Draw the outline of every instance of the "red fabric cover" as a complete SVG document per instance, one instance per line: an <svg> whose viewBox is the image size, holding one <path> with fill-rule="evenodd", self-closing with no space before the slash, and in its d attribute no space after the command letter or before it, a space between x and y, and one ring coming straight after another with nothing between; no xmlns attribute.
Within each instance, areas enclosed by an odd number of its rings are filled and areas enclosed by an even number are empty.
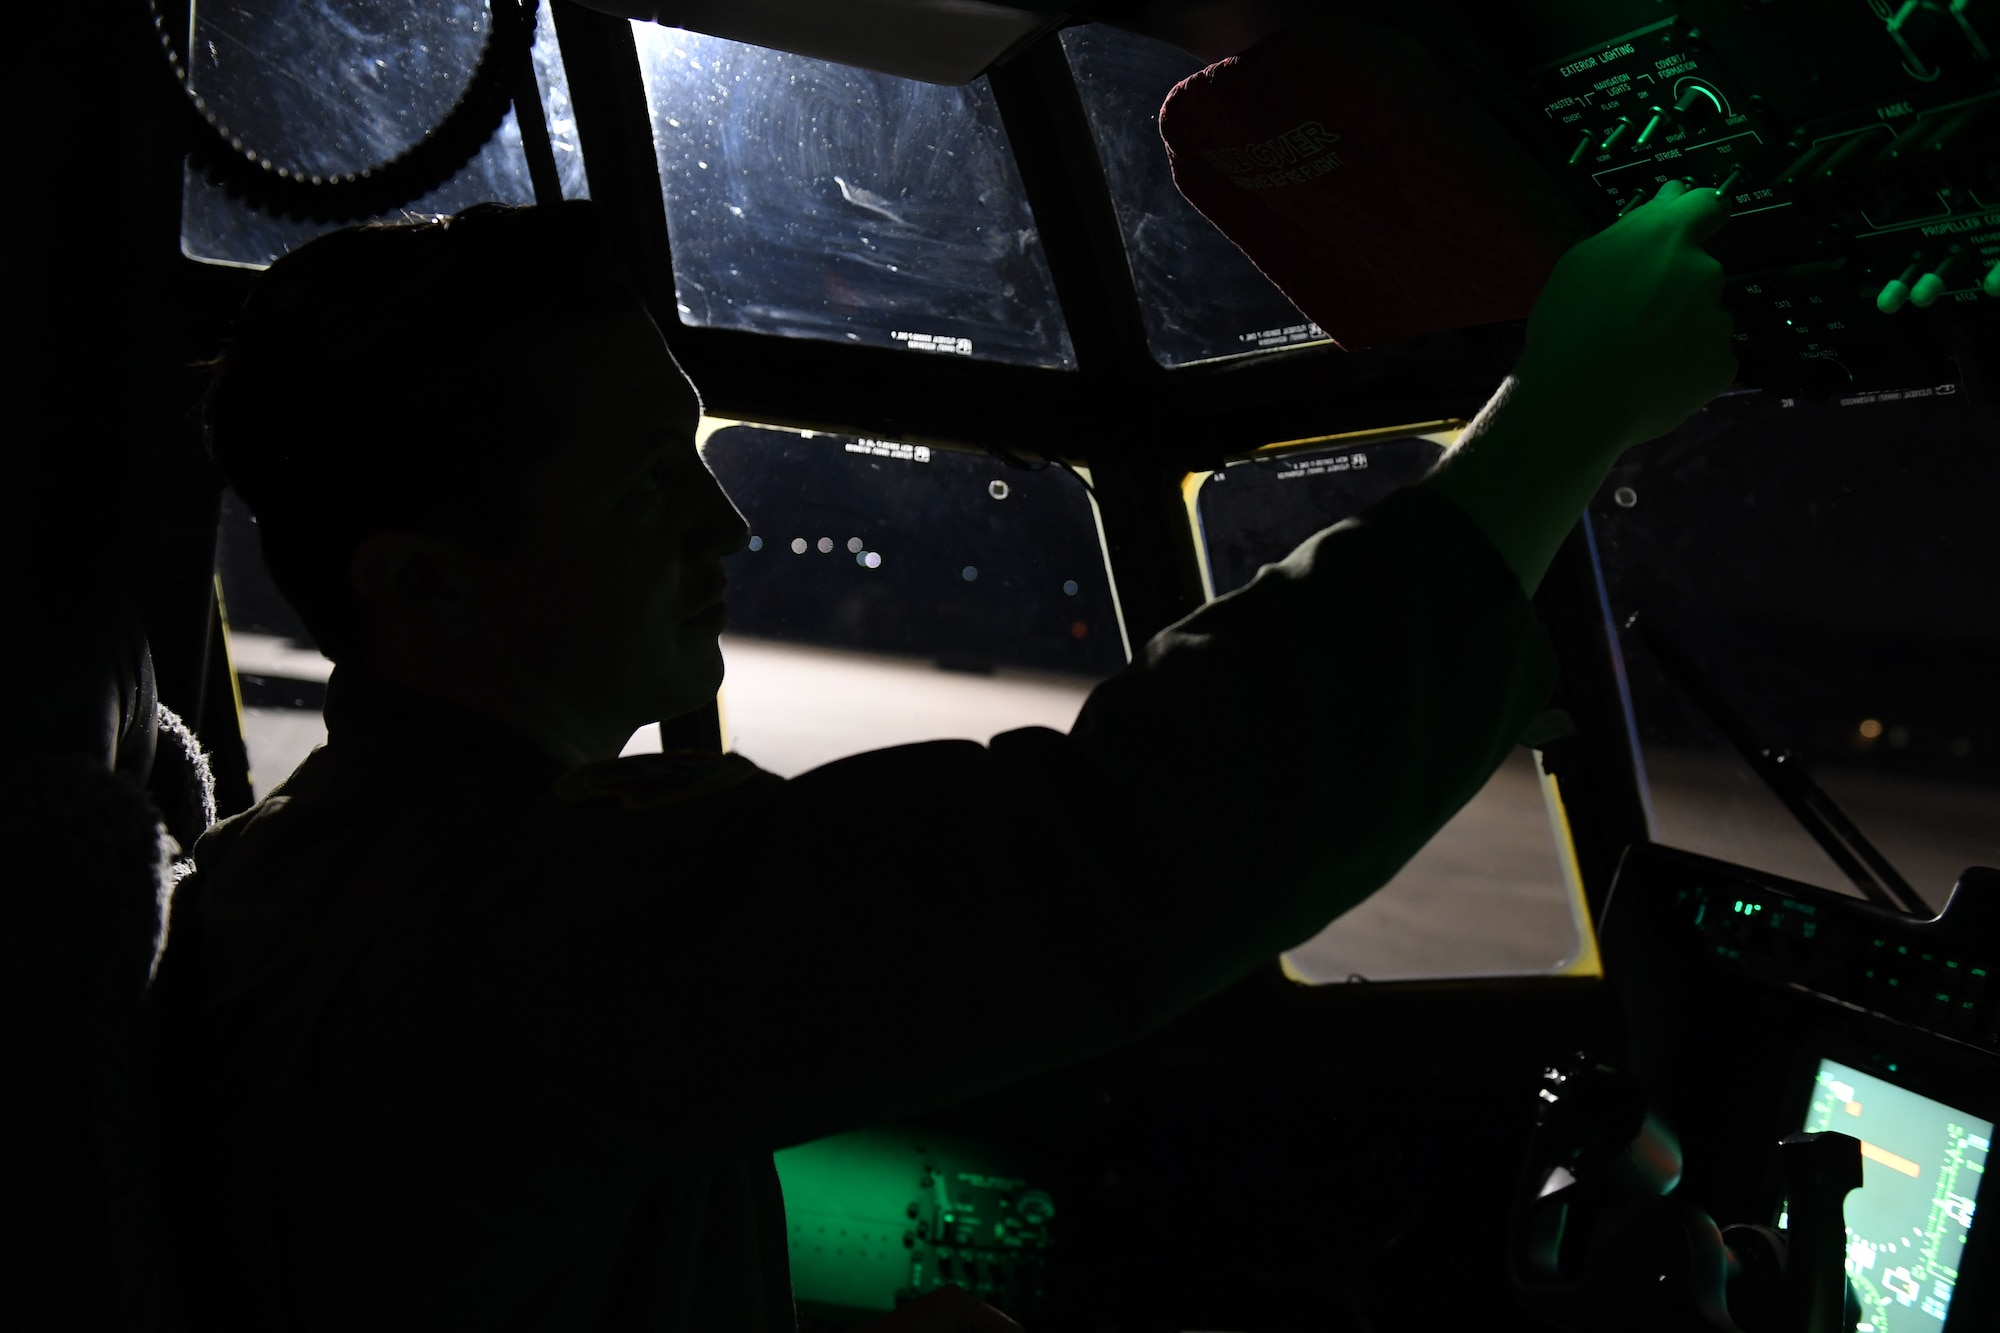
<svg viewBox="0 0 2000 1333"><path fill-rule="evenodd" d="M1338 14L1281 32L1184 80L1167 97L1159 118L1177 186L1190 202L1236 244L1285 295L1345 350L1397 344L1426 333L1527 317L1557 258L1588 230L1535 162L1491 119L1421 42L1392 28Z"/></svg>

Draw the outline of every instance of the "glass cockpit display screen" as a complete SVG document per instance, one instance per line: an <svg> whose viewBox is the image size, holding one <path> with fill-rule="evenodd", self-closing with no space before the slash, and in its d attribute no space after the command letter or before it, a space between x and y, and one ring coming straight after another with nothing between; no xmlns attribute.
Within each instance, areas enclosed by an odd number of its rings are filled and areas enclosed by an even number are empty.
<svg viewBox="0 0 2000 1333"><path fill-rule="evenodd" d="M1863 1309L1859 1333L1901 1333L1942 1329L1957 1281L1994 1124L1829 1059L1821 1059L1802 1129L1807 1132L1838 1131L1862 1140L1863 1186L1846 1197L1845 1212L1848 1240L1847 1274Z"/></svg>

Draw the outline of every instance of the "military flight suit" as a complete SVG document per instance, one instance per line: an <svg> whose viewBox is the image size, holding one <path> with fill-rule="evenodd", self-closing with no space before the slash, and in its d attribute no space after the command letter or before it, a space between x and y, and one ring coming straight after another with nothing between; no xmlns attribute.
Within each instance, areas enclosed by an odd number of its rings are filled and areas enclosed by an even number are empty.
<svg viewBox="0 0 2000 1333"><path fill-rule="evenodd" d="M1040 728L863 753L785 781L736 756L635 757L568 771L489 721L339 667L328 690L329 741L258 806L216 827L195 849L199 871L176 902L159 988L173 1152L168 1201L200 1327L624 1329L777 1333L795 1326L773 1149L937 1107L1130 1043L1301 942L1389 878L1489 777L1547 696L1554 660L1514 575L1465 512L1421 487L1314 538L1253 582L1158 635L1125 671L1094 689L1070 735Z"/></svg>

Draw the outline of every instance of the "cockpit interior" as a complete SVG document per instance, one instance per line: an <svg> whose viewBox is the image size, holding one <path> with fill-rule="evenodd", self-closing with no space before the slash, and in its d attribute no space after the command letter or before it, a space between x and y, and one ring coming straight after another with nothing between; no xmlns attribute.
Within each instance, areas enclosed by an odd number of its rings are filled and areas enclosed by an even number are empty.
<svg viewBox="0 0 2000 1333"><path fill-rule="evenodd" d="M715 705L634 734L627 753L732 750L785 778L879 747L1037 726L1060 729L1159 632L1435 467L1523 354L1532 305L1560 254L1678 182L1719 192L1738 381L1675 430L1626 452L1562 548L1534 603L1560 665L1554 698L1484 788L1381 890L1312 939L1133 1046L908 1123L871 1125L778 1151L799 1327L855 1330L954 1284L1036 1333L1270 1333L1460 1329L1955 1333L2000 1327L2000 1221L1977 1212L2000 1094L2000 252L2000 4L1978 0L588 0L109 0L18 12L8 520L10 846L23 860L7 942L11 1196L0 1322L16 1328L170 1329L172 1273L130 1207L146 970L133 949L128 861L172 877L76 774L109 775L187 851L211 821L249 808L322 742L329 664L260 563L256 515L208 460L197 421L205 376L260 270L323 232L365 221L592 199L703 403L701 455L745 518ZM1005 1000L912 987L907 1006L973 1046L1007 1023ZM1012 843L1094 814L1029 790L978 813L979 836ZM866 838L887 842L956 803L952 790L882 791ZM485 329L380 328L381 356L416 338L483 339ZM1183 835L1246 845L1293 832L1236 821ZM840 996L797 1020L839 1039ZM561 254L522 267L521 282L561 282ZM369 447L393 458L400 427L389 411ZM213 808L185 794L205 764Z"/></svg>

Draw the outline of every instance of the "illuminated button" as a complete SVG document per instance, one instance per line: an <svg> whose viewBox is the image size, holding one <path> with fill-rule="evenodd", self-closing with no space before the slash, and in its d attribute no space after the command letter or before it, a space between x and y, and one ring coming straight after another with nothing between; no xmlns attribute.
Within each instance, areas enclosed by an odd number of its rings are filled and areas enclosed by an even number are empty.
<svg viewBox="0 0 2000 1333"><path fill-rule="evenodd" d="M1947 279L1964 255L1963 246L1953 245L1943 259L1916 282L1911 292L1910 303L1920 308L1928 308L1945 292Z"/></svg>

